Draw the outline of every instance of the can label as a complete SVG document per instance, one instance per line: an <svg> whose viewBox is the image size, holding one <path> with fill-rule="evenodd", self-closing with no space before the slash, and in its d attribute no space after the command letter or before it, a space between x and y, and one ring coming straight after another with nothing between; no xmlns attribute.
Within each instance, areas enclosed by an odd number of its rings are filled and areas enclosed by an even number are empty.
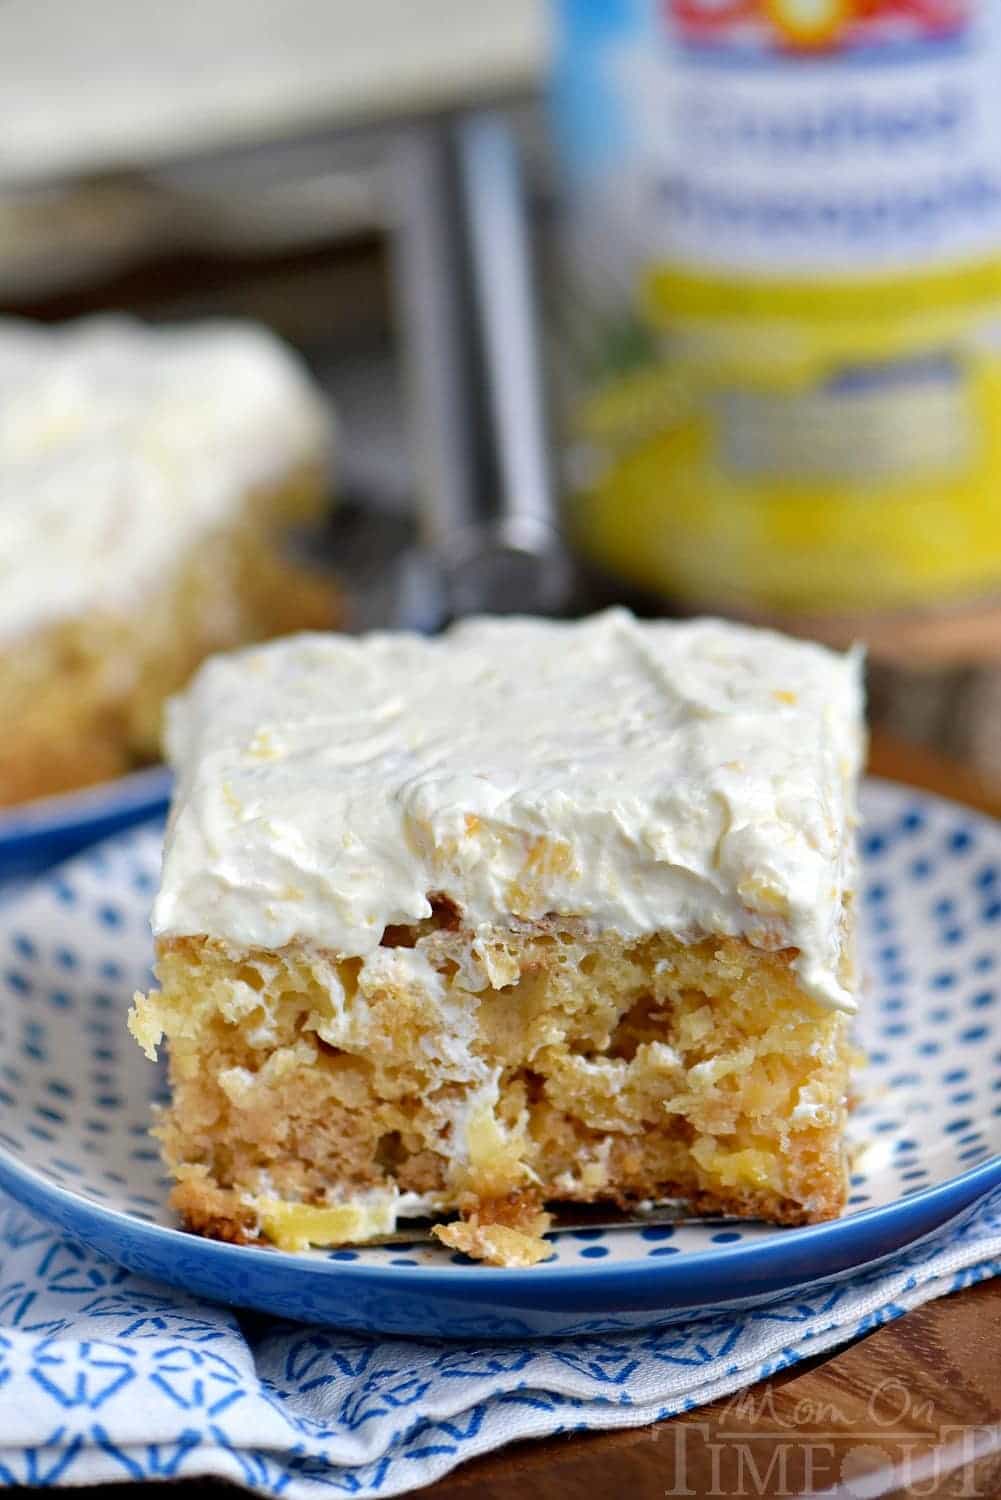
<svg viewBox="0 0 1001 1500"><path fill-rule="evenodd" d="M554 87L555 118L566 170L573 523L585 547L619 570L687 600L811 611L904 606L983 593L1001 584L1001 0L562 0Z"/></svg>

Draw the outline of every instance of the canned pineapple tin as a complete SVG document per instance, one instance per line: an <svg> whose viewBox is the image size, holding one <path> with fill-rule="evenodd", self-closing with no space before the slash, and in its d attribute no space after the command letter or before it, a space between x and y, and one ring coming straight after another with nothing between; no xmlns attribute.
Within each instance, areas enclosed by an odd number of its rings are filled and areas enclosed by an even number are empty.
<svg viewBox="0 0 1001 1500"><path fill-rule="evenodd" d="M896 610L988 596L1001 585L1001 0L560 0L552 99L565 187L570 524L583 549L619 573L688 605L799 613Z"/></svg>

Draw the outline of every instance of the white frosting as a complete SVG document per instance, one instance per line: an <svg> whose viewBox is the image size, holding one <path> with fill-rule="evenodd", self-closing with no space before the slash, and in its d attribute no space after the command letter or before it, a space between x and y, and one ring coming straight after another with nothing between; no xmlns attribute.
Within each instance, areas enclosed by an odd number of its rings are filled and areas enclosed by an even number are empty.
<svg viewBox="0 0 1001 1500"><path fill-rule="evenodd" d="M327 461L331 421L297 356L264 328L234 321L156 328L126 318L102 317L50 328L14 319L0 319L0 641L102 605L127 608L210 528L239 510L250 489L279 482L299 464Z"/></svg>
<svg viewBox="0 0 1001 1500"><path fill-rule="evenodd" d="M306 635L210 660L168 712L168 752L179 776L153 925L158 936L206 934L234 948L278 947L297 939L350 956L373 953L385 927L429 916L429 892L449 895L472 927L563 913L633 937L662 929L688 940L704 933L742 935L763 946L795 946L800 980L810 996L847 1011L855 1002L842 983L842 903L854 880L854 789L862 754L860 659L763 631L714 621L642 623L616 609L572 625L526 619L468 621L438 639L391 633L359 638Z"/></svg>

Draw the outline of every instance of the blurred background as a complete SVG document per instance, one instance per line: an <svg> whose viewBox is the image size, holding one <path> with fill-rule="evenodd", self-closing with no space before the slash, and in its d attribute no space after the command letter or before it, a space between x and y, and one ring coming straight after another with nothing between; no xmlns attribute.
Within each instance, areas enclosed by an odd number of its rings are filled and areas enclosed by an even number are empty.
<svg viewBox="0 0 1001 1500"><path fill-rule="evenodd" d="M622 601L648 614L722 613L869 649L873 719L882 730L917 747L961 759L983 780L1001 784L1001 125L998 24L985 0L420 0L179 0L163 8L115 0L8 0L0 9L0 312L49 324L110 310L157 322L231 316L262 321L301 352L337 416L329 511L293 543L339 582L350 630L395 623L430 629L471 608L573 612Z"/></svg>

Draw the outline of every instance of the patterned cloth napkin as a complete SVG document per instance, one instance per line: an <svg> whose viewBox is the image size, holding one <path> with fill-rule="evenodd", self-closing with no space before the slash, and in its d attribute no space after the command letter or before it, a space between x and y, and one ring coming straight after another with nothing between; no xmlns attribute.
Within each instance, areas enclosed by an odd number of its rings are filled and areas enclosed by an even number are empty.
<svg viewBox="0 0 1001 1500"><path fill-rule="evenodd" d="M698 1318L646 1333L529 1343L499 1343L465 1346L385 1340L282 1323L213 1306L129 1273L41 1224L0 1193L0 1484L48 1485L215 1475L291 1500L343 1492L359 1497L395 1495L428 1484L464 1460L513 1441L574 1430L618 1428L645 1424L714 1399L859 1335L922 1303L1001 1272L1001 1192L986 1200L966 1222L864 1276L741 1314Z"/></svg>

